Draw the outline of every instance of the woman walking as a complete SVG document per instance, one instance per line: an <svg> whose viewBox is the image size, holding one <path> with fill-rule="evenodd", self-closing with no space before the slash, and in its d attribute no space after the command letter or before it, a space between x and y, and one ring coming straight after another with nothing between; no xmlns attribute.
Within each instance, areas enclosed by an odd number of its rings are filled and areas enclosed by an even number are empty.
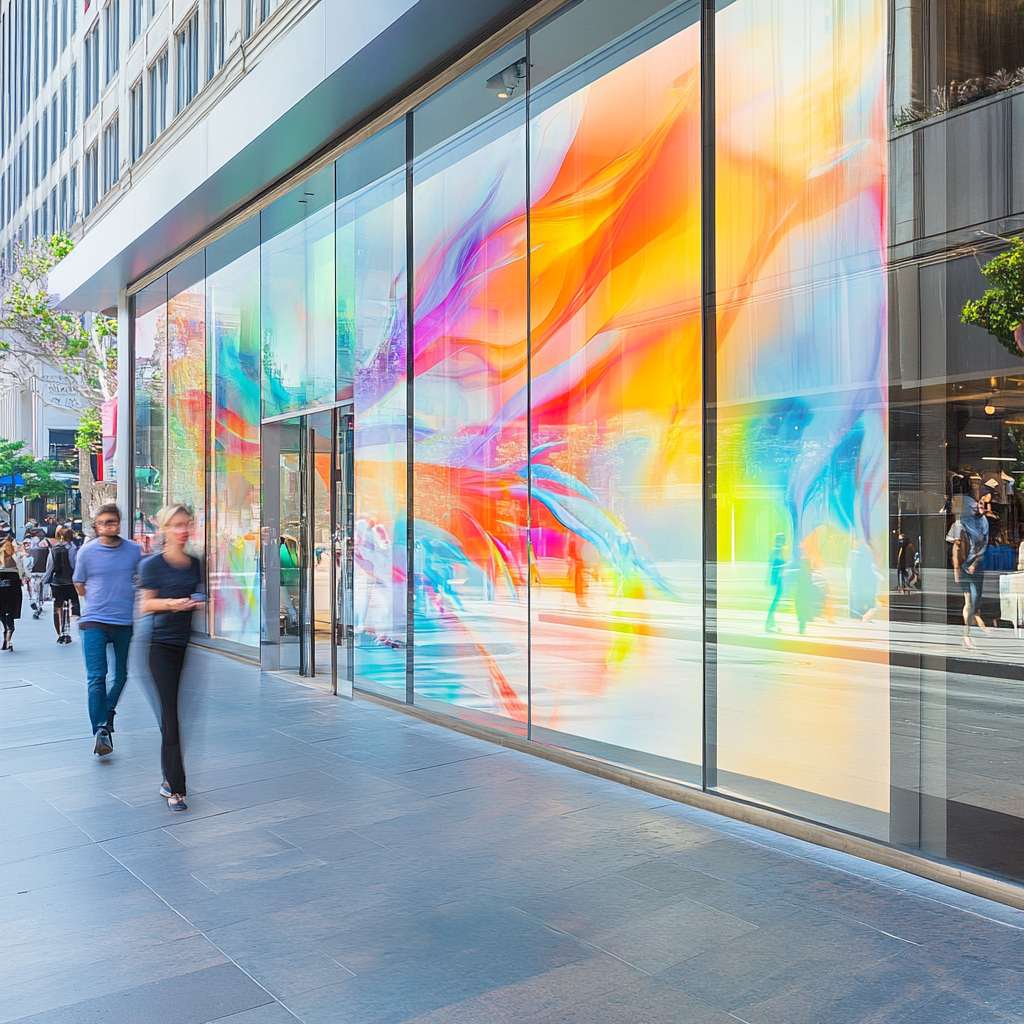
<svg viewBox="0 0 1024 1024"><path fill-rule="evenodd" d="M49 584L53 602L53 619L58 644L71 644L70 620L73 615L77 619L81 614L79 596L73 582L73 574L77 551L74 545L74 532L69 528L61 525L56 532L56 542L51 549L45 574L42 580L43 585Z"/></svg>
<svg viewBox="0 0 1024 1024"><path fill-rule="evenodd" d="M149 662L161 705L161 759L164 777L159 793L166 797L171 811L186 811L186 785L178 717L178 700L181 675L191 633L192 611L203 603L201 563L185 551L193 520L191 511L183 504L163 507L156 516L157 525L163 537L163 550L143 560L140 571L140 586L142 590L141 613L153 615Z"/></svg>
<svg viewBox="0 0 1024 1024"><path fill-rule="evenodd" d="M3 651L13 651L13 634L15 630L15 620L21 617L22 587L27 575L24 563L14 544L12 537L9 534L0 546L0 622L3 628Z"/></svg>

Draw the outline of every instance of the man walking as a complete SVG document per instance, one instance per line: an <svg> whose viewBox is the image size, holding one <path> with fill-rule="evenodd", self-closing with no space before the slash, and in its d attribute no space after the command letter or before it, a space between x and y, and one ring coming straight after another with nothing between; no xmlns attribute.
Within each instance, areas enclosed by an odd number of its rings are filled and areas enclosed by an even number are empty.
<svg viewBox="0 0 1024 1024"><path fill-rule="evenodd" d="M86 605L79 624L88 680L88 706L95 742L94 753L102 757L112 752L113 720L117 703L126 682L129 646L131 641L135 591L134 582L141 555L141 547L133 541L119 537L122 516L116 504L105 504L99 508L94 519L95 541L80 548L72 577L78 593L86 598ZM114 658L113 686L107 689L108 660L107 645L113 646Z"/></svg>

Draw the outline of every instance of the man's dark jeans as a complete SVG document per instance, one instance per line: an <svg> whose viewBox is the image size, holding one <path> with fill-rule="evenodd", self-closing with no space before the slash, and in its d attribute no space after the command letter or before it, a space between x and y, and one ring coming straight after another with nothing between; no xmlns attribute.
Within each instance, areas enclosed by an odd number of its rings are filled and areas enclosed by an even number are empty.
<svg viewBox="0 0 1024 1024"><path fill-rule="evenodd" d="M108 725L109 715L115 708L126 682L129 647L133 630L132 625L113 625L97 623L79 631L87 670L88 688L88 704L93 734L100 728ZM107 690L108 658L107 645L113 646L114 659L113 686Z"/></svg>

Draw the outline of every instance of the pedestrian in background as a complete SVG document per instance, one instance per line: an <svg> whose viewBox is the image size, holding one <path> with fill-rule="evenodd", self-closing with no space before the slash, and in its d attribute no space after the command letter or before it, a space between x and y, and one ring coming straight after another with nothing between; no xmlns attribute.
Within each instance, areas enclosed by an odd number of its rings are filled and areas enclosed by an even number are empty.
<svg viewBox="0 0 1024 1024"><path fill-rule="evenodd" d="M49 585L53 601L53 618L58 644L71 644L70 621L72 616L78 618L81 614L79 597L73 582L73 573L77 555L77 549L73 543L74 535L71 529L62 525L56 532L56 543L51 550L43 583Z"/></svg>
<svg viewBox="0 0 1024 1024"><path fill-rule="evenodd" d="M38 619L45 609L46 593L44 578L53 544L42 528L37 527L32 531L32 535L26 537L25 561L29 576L29 588L30 600L34 618Z"/></svg>
<svg viewBox="0 0 1024 1024"><path fill-rule="evenodd" d="M0 621L3 627L3 651L13 651L13 634L15 630L15 620L21 617L22 587L27 577L24 563L13 542L13 538L9 535L0 545Z"/></svg>
<svg viewBox="0 0 1024 1024"><path fill-rule="evenodd" d="M95 742L94 753L102 757L112 752L113 720L119 698L126 682L129 648L131 642L135 592L134 584L141 556L139 544L119 536L121 517L117 504L105 504L98 509L93 521L95 540L78 550L72 578L78 594L85 597L86 603L79 625L88 681L88 706ZM113 647L114 661L113 685L107 689L108 661L107 646Z"/></svg>
<svg viewBox="0 0 1024 1024"><path fill-rule="evenodd" d="M170 810L185 811L186 782L183 761L179 717L179 697L181 677L192 628L192 612L205 601L200 560L185 551L193 521L191 510L185 505L177 504L162 508L157 514L156 521L163 540L162 550L144 559L140 571L141 613L153 615L149 662L161 707L161 761L164 778L159 793L166 797Z"/></svg>

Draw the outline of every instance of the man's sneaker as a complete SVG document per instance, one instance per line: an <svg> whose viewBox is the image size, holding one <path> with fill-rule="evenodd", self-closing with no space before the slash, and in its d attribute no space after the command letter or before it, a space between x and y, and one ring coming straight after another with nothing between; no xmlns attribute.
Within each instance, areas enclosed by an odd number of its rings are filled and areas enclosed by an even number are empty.
<svg viewBox="0 0 1024 1024"><path fill-rule="evenodd" d="M169 798L173 795L166 781L161 783L158 791L160 796L164 798Z"/></svg>
<svg viewBox="0 0 1024 1024"><path fill-rule="evenodd" d="M94 749L94 754L101 756L109 755L113 749L111 738L109 732L104 726L97 731Z"/></svg>

